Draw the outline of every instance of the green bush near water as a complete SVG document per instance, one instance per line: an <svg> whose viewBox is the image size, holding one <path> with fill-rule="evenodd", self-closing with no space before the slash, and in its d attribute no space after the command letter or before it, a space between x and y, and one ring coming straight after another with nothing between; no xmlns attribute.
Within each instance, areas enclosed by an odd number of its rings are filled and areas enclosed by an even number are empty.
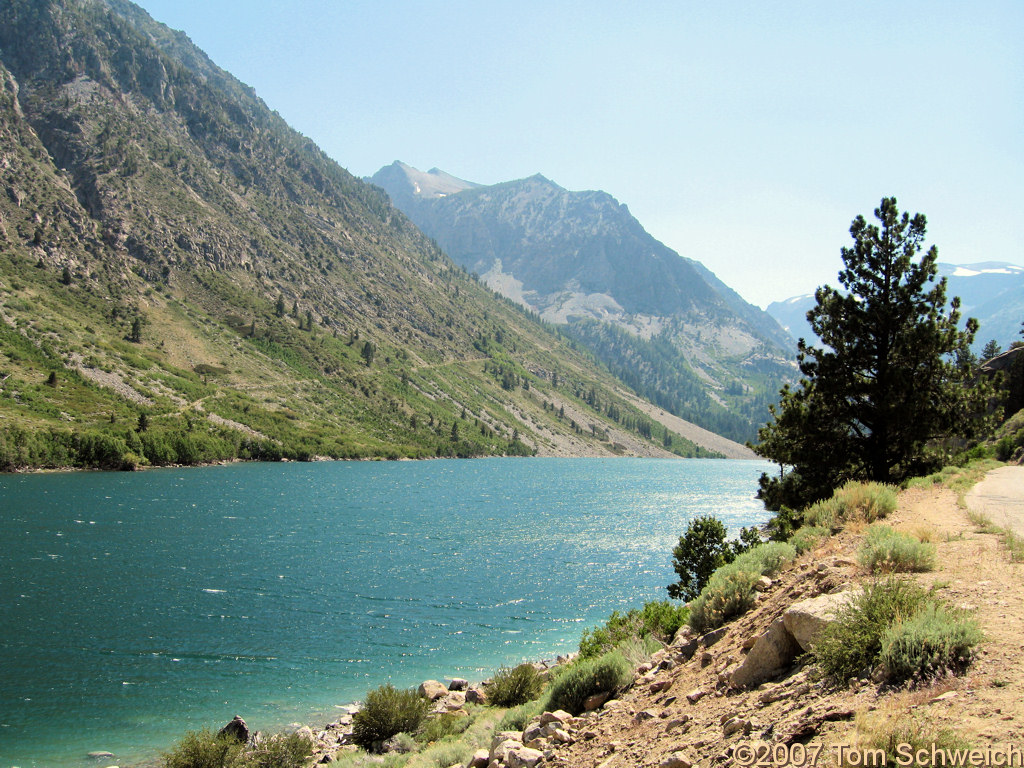
<svg viewBox="0 0 1024 768"><path fill-rule="evenodd" d="M754 604L755 596L754 587L762 575L774 575L785 563L796 557L796 549L788 543L766 542L747 551L728 564L715 571L702 591L690 606L689 624L697 632L704 632L720 626L732 618L746 612Z"/></svg>
<svg viewBox="0 0 1024 768"><path fill-rule="evenodd" d="M353 716L353 741L364 749L372 750L375 744L384 741L401 732L412 733L417 730L425 718L429 705L427 701L419 696L415 689L397 689L389 683L368 692L363 708Z"/></svg>
<svg viewBox="0 0 1024 768"><path fill-rule="evenodd" d="M503 667L494 675L487 689L487 700L489 704L501 707L514 707L535 699L539 697L543 689L544 682L539 672L532 664L524 663L510 669Z"/></svg>
<svg viewBox="0 0 1024 768"><path fill-rule="evenodd" d="M584 711L584 703L587 698L598 693L614 693L632 681L632 668L620 651L612 651L596 658L580 660L573 664L562 674L552 681L543 708L547 710L562 709L576 716Z"/></svg>
<svg viewBox="0 0 1024 768"><path fill-rule="evenodd" d="M677 630L686 622L689 612L685 606L669 601L654 601L646 603L641 609L632 609L625 614L613 611L603 626L584 630L579 646L580 657L592 658L612 650L623 642L633 638L652 637L661 642L669 642L674 636Z"/></svg>
<svg viewBox="0 0 1024 768"><path fill-rule="evenodd" d="M163 755L163 768L304 768L313 749L308 739L297 734L279 734L269 736L253 747L247 747L232 737L222 736L206 729L196 732L188 732L171 751Z"/></svg>

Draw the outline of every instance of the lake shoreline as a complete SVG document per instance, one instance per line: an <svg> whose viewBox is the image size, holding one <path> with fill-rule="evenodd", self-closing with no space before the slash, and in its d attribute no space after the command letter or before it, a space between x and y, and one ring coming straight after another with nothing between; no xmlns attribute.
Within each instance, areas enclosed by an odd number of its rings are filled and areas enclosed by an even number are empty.
<svg viewBox="0 0 1024 768"><path fill-rule="evenodd" d="M4 657L0 753L20 768L86 768L88 751L110 750L121 765L166 748L190 730L224 725L236 713L260 731L281 731L298 722L321 729L380 682L407 687L439 674L476 681L526 660L547 660L577 650L582 629L665 594L671 549L691 517L717 508L733 529L762 522L763 508L753 497L763 464L740 461L619 461L539 458L533 461L329 462L239 462L180 473L47 472L0 476L10 544L0 550L0 570L12 596ZM54 735L49 725L55 717L74 719L76 727Z"/></svg>

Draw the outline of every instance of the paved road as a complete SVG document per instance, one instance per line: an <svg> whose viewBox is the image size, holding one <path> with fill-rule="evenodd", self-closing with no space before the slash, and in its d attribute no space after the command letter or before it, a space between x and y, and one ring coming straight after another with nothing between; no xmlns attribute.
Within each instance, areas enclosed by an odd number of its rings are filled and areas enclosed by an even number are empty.
<svg viewBox="0 0 1024 768"><path fill-rule="evenodd" d="M995 525L1008 528L1019 534L1024 535L1024 466L1006 466L988 472L983 480L971 489L966 496L965 500L969 509L987 515Z"/></svg>

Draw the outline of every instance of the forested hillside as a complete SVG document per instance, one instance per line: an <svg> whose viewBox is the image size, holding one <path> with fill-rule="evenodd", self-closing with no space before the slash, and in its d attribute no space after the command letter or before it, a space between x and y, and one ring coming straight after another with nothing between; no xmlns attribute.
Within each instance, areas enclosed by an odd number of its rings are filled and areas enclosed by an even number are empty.
<svg viewBox="0 0 1024 768"><path fill-rule="evenodd" d="M704 451L682 439L657 437L649 419L614 396L615 379L529 314L498 297L454 264L375 188L355 178L287 125L246 86L218 68L181 33L171 31L122 0L13 0L0 7L0 398L0 467L79 465L113 467L243 458L382 457L460 455L624 453L698 455Z"/></svg>

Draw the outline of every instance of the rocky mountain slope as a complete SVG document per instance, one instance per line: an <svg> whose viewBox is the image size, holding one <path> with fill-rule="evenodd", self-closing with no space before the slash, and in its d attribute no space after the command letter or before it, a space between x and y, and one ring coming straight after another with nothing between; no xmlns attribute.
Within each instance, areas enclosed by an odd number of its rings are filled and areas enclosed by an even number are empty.
<svg viewBox="0 0 1024 768"><path fill-rule="evenodd" d="M785 378L793 373L789 363L793 343L773 319L745 301L698 262L684 258L648 234L625 206L603 191L571 192L540 175L489 187L460 180L435 169L425 173L397 161L382 169L369 180L386 190L396 204L460 265L477 274L490 287L563 328L633 386L668 411L736 439L750 439Z"/></svg>
<svg viewBox="0 0 1024 768"><path fill-rule="evenodd" d="M0 11L0 467L63 465L128 466L235 458L487 455L507 453L689 455L706 453L614 394L622 384L536 319L502 299L454 264L375 188L350 175L267 107L253 91L213 64L184 34L167 29L126 0L9 0Z"/></svg>
<svg viewBox="0 0 1024 768"><path fill-rule="evenodd" d="M962 302L961 311L963 318L973 317L979 320L980 328L975 338L974 349L979 352L989 340L995 340L1004 348L1018 339L1021 320L1024 315L1024 267L1004 262L985 262L976 264L960 265L945 263L938 263L938 275L947 279L947 297L959 296ZM815 304L813 293L771 303L766 309L794 339L802 337L809 340L814 336L805 315Z"/></svg>

